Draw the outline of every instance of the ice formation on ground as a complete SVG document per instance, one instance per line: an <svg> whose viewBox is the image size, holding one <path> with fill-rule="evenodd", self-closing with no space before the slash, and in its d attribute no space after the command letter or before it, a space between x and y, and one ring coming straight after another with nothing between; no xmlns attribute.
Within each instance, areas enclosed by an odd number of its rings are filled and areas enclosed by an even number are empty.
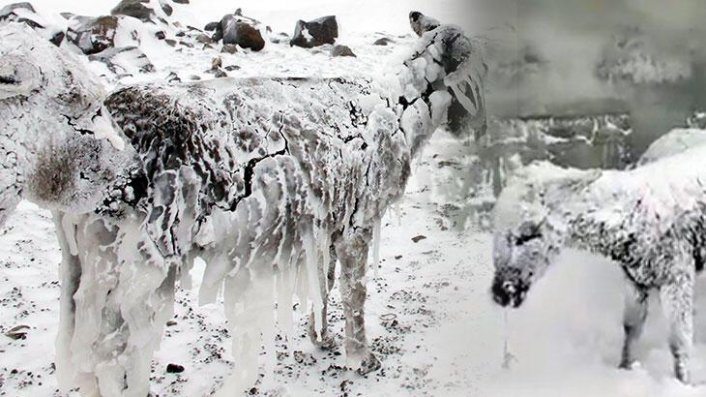
<svg viewBox="0 0 706 397"><path fill-rule="evenodd" d="M100 87L92 81L83 67L27 30L13 25L3 28L2 103L2 149L10 161L2 169L2 216L6 216L23 196L53 210L63 254L61 323L57 349L59 378L65 386L78 385L84 395L137 396L147 395L152 354L159 344L164 324L171 315L175 280L186 277L197 256L207 263L200 296L205 303L223 291L237 368L222 392L235 392L254 381L260 338L271 338L274 325L290 323L293 297L314 314L313 338L326 345L326 298L331 286L330 267L338 261L341 265L341 289L344 306L347 359L363 374L380 366L368 348L364 327L365 275L368 250L385 209L403 194L412 158L444 120L453 101L469 111L472 126L484 130L485 118L481 81L486 69L468 39L456 27L444 26L425 34L394 79L387 81L355 81L343 79L225 79L179 86L156 84L126 87L110 95L103 106ZM26 129L26 136L14 136L14 131ZM44 131L54 132L41 140ZM277 316L271 311L277 301Z"/></svg>
<svg viewBox="0 0 706 397"><path fill-rule="evenodd" d="M501 195L495 210L496 230L494 249L495 275L492 288L494 300L501 305L519 307L530 288L543 275L562 245L570 245L596 252L620 264L628 280L630 293L626 297L626 307L624 315L625 335L621 366L630 367L634 361L635 344L642 331L647 312L647 297L650 290L658 290L670 325L669 345L673 355L676 376L687 383L689 379L688 362L693 336L693 304L695 276L704 266L703 240L706 230L704 187L703 181L706 164L704 146L671 155L628 171L583 171L561 168L544 163L527 167Z"/></svg>

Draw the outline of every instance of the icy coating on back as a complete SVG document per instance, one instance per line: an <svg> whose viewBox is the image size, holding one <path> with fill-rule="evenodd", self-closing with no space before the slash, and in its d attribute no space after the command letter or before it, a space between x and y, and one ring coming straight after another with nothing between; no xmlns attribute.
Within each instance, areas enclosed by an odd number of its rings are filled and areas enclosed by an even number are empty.
<svg viewBox="0 0 706 397"><path fill-rule="evenodd" d="M98 168L105 182L86 185L62 184L59 196L45 196L42 187L2 176L1 181L18 186L10 200L25 197L53 210L63 254L61 316L57 350L57 371L64 388L80 386L81 395L140 396L148 395L151 355L158 346L165 323L172 315L175 282L179 278L186 283L194 258L201 257L207 264L200 294L201 303L213 302L222 291L234 345L236 370L221 392L232 394L254 384L261 342L273 339L275 324L290 329L295 296L303 310L312 310L312 340L325 346L329 338L326 328L326 301L333 281L331 268L340 262L342 298L346 320L345 350L348 361L363 374L381 366L368 348L364 326L365 275L368 252L386 208L403 194L413 156L445 120L452 103L466 110L469 122L461 125L484 131L486 118L481 85L486 66L468 38L456 27L443 26L426 33L405 63L381 81L334 79L221 79L197 84L128 86L112 93L84 123L101 121L107 132L81 127L70 132L86 138L63 159L79 162L75 169L80 178ZM25 141L35 149L23 151L30 160L11 164L12 172L29 176L33 163L44 167L56 158L54 151L39 157L46 147L64 147L75 138L68 133L46 142L35 135ZM40 105L46 109L43 117L74 122L49 100L42 103L10 104L9 108L24 115L35 114ZM53 54L53 63L77 76L88 75L79 63ZM87 198L78 208L63 198L78 192ZM44 126L29 121L26 129L40 132ZM59 81L61 89L73 89L71 79ZM3 125L3 139L17 129ZM59 166L50 179L64 177Z"/></svg>

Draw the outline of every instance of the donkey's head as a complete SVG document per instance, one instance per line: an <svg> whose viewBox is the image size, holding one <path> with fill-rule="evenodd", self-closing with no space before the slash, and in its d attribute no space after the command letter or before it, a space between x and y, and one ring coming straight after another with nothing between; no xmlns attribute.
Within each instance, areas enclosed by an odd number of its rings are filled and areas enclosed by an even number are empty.
<svg viewBox="0 0 706 397"><path fill-rule="evenodd" d="M542 277L558 253L564 241L568 226L564 217L580 208L581 202L576 195L591 184L601 172L561 168L545 162L528 166L516 173L498 198L494 211L494 226L495 230L493 250L495 273L491 289L491 293L495 302L502 306L519 307L523 302L531 286ZM580 206L574 209L574 203Z"/></svg>
<svg viewBox="0 0 706 397"><path fill-rule="evenodd" d="M95 188L103 185L113 177L112 170L124 159L123 150L124 142L118 129L113 122L103 104L105 93L101 84L76 58L53 45L24 25L10 24L0 27L0 224L22 196L54 209L84 210L100 200Z"/></svg>
<svg viewBox="0 0 706 397"><path fill-rule="evenodd" d="M480 46L475 43L458 27L451 25L440 25L436 23L428 25L430 30L421 32L421 37L413 53L405 62L408 71L402 77L404 93L400 100L404 107L419 98L430 104L429 111L432 124L436 125L445 122L453 133L460 136L474 131L477 137L486 133L486 111L484 99L483 83L487 70ZM419 13L413 12L410 17L413 27L415 22L419 22Z"/></svg>

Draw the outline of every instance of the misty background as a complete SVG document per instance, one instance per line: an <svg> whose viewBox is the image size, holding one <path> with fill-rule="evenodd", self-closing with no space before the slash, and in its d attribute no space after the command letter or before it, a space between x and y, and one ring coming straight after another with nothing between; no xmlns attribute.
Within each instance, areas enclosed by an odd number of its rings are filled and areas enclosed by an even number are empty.
<svg viewBox="0 0 706 397"><path fill-rule="evenodd" d="M484 21L483 29L491 42L488 53L492 82L487 90L492 112L505 116L584 114L625 111L630 113L633 133L630 139L636 150L644 150L648 144L674 127L684 126L686 118L693 112L706 110L706 26L706 6L701 0L666 1L662 0L502 0L477 2L471 19Z"/></svg>

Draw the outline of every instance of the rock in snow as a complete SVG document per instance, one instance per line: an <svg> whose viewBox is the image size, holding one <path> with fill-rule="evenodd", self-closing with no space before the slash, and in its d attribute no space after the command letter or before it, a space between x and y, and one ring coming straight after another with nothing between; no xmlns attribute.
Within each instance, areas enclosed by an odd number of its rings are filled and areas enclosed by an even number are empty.
<svg viewBox="0 0 706 397"><path fill-rule="evenodd" d="M336 45L332 47L331 52L331 56L336 57L356 57L356 56L350 48L350 47L343 45Z"/></svg>
<svg viewBox="0 0 706 397"><path fill-rule="evenodd" d="M290 46L297 46L305 48L311 48L325 44L334 44L338 36L338 24L335 16L326 16L307 22L300 20L296 23L294 35L290 41Z"/></svg>
<svg viewBox="0 0 706 397"><path fill-rule="evenodd" d="M265 45L265 41L262 36L259 30L252 25L257 22L249 18L245 18L238 14L227 14L217 23L213 22L206 25L205 28L206 31L214 31L213 40L218 41L222 40L224 44L237 45L243 48L250 49L254 51L259 51L263 49Z"/></svg>
<svg viewBox="0 0 706 397"><path fill-rule="evenodd" d="M118 18L114 16L103 16L98 18L82 17L75 17L71 19L76 23L67 30L67 39L78 47L84 54L89 55L98 53L114 46L114 39L118 25Z"/></svg>
<svg viewBox="0 0 706 397"><path fill-rule="evenodd" d="M123 15L133 17L141 20L145 22L151 22L155 14L153 10L145 5L144 3L149 3L149 0L122 0L119 4L111 10L111 15Z"/></svg>

